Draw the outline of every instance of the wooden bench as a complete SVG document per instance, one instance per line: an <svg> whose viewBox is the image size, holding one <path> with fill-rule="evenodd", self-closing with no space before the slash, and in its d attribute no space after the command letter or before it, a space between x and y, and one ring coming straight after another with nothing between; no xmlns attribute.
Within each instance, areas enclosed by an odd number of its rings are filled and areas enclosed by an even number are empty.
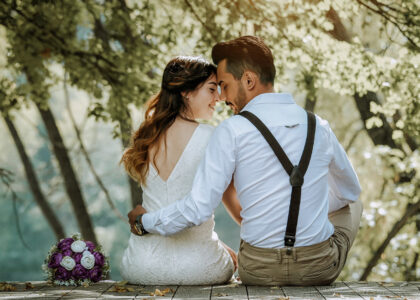
<svg viewBox="0 0 420 300"><path fill-rule="evenodd" d="M369 300L388 299L420 299L420 282L336 282L330 286L299 287L279 286L270 287L254 286L247 286L235 283L225 285L203 286L147 286L131 285L108 280L85 287L58 287L49 285L44 281L34 281L29 284L22 282L8 282L6 287L4 282L0 284L0 289L6 291L0 291L0 299L275 299L279 300L292 299L365 299Z"/></svg>

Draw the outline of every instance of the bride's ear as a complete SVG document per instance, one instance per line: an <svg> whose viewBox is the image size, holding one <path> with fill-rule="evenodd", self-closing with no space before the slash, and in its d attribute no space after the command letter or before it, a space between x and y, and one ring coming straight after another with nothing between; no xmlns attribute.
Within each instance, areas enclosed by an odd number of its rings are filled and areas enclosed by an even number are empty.
<svg viewBox="0 0 420 300"><path fill-rule="evenodd" d="M185 91L183 91L182 93L181 91L181 95L187 102L190 98L190 93Z"/></svg>

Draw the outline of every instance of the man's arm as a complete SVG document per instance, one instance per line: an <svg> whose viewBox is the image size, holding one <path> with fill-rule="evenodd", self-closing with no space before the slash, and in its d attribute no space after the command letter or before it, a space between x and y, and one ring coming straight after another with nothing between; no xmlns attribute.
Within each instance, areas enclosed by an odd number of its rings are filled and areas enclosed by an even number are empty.
<svg viewBox="0 0 420 300"><path fill-rule="evenodd" d="M332 148L333 156L329 166L329 172L328 181L330 190L329 191L329 212L335 211L349 204L358 200L361 190L360 183L348 157L331 129L329 129L330 135L329 133L330 144Z"/></svg>
<svg viewBox="0 0 420 300"><path fill-rule="evenodd" d="M221 202L222 196L230 182L235 168L235 138L232 130L226 120L216 128L210 140L203 158L199 165L197 172L194 179L191 192L185 197L166 207L154 212L144 214L142 218L142 222L145 229L149 232L164 235L169 235L174 234L188 227L199 225L211 217L214 210Z"/></svg>
<svg viewBox="0 0 420 300"><path fill-rule="evenodd" d="M233 178L232 180L225 192L224 192L222 200L225 207L228 212L233 220L240 226L241 226L242 218L240 214L242 208L238 199L237 196L236 190L234 186L234 183Z"/></svg>

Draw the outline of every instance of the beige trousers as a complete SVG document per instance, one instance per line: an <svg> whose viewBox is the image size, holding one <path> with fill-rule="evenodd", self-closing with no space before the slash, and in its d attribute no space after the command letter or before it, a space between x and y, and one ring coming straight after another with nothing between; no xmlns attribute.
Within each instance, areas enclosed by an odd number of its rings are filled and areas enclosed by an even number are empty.
<svg viewBox="0 0 420 300"><path fill-rule="evenodd" d="M345 264L348 252L355 239L359 227L362 211L362 203L359 200L329 215L329 219L335 228L334 234L327 240L315 245L300 247L294 247L289 251L285 248L261 248L250 245L242 240L240 246L238 257L239 263L239 276L244 284L253 285L326 285L331 283L337 278Z"/></svg>

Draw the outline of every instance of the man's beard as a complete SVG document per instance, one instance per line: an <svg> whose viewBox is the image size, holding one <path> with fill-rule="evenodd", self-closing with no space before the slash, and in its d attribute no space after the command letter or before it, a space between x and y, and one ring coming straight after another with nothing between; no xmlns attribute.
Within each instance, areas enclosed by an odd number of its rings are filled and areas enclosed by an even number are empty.
<svg viewBox="0 0 420 300"><path fill-rule="evenodd" d="M238 91L234 104L234 114L238 114L243 108L247 104L246 101L246 96L245 91L240 81L238 84Z"/></svg>

